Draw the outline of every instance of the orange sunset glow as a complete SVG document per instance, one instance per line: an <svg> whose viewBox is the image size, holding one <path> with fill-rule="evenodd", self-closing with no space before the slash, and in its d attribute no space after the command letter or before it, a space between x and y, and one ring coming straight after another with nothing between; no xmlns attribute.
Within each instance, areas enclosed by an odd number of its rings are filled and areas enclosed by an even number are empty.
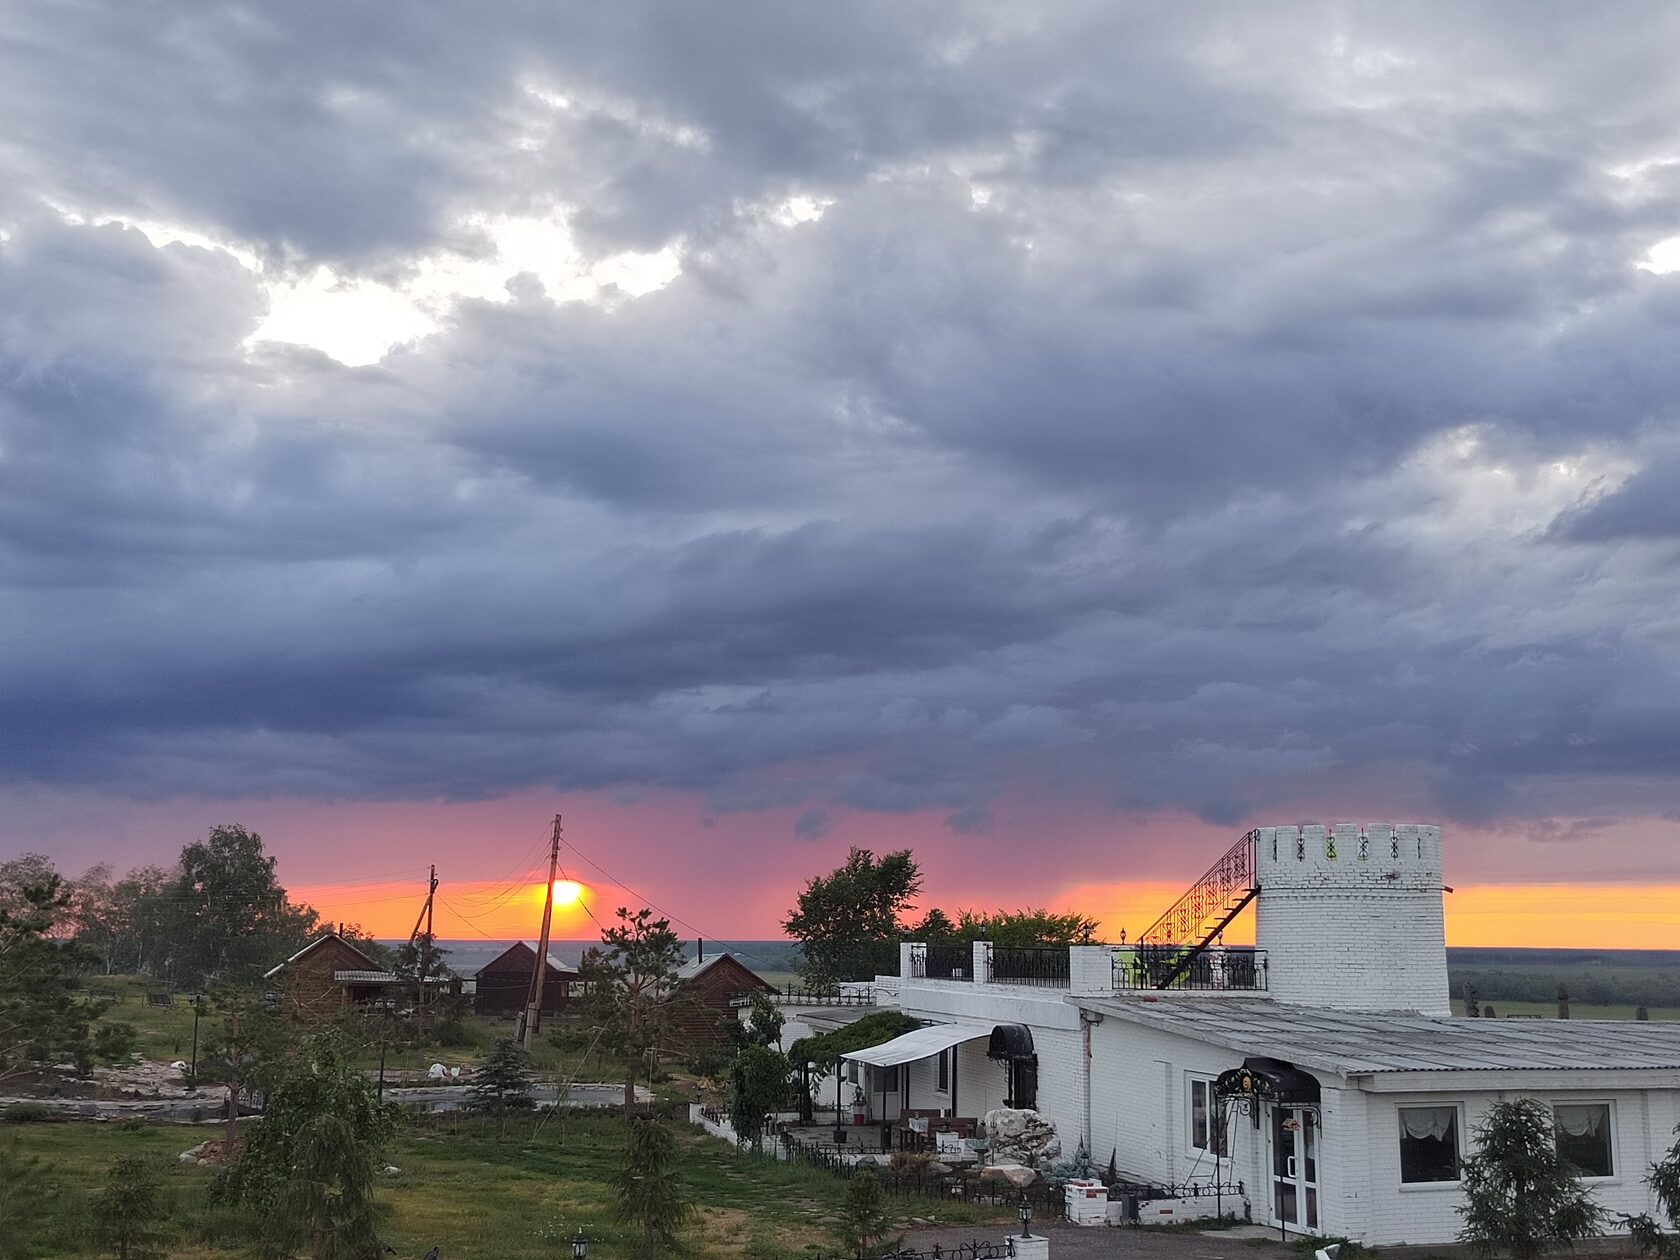
<svg viewBox="0 0 1680 1260"><path fill-rule="evenodd" d="M1600 884L1459 885L1444 899L1448 945L1524 948L1680 949L1680 885ZM539 884L512 892L489 881L443 884L435 909L435 934L445 939L534 939L540 925L543 885ZM292 896L315 906L325 920L357 924L378 938L407 938L424 894L413 885L383 884L354 886L323 884L293 887ZM1162 882L1115 882L1070 885L1051 901L1050 909L1087 911L1099 918L1102 936L1115 941L1123 930L1133 935L1184 890L1182 884ZM591 913L598 898L608 910L633 899L568 880L555 880L552 932L557 939L593 939L600 930ZM707 924L722 936L739 939L770 939L782 936L775 916ZM1013 908L1018 900L1005 891L948 900L952 904ZM1245 913L1226 934L1232 944L1252 941L1252 916ZM677 903L670 908L677 914L715 920L716 914ZM798 890L790 884L785 895L790 906Z"/></svg>

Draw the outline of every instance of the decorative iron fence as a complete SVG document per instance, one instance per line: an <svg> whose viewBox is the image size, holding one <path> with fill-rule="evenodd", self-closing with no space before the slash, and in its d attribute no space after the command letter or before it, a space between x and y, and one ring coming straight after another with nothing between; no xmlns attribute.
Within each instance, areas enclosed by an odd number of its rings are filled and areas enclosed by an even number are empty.
<svg viewBox="0 0 1680 1260"><path fill-rule="evenodd" d="M871 988L846 990L797 988L790 986L784 989L762 994L776 1005L842 1007L872 1007L876 1005L875 989ZM739 992L731 997L731 1006L749 1006L754 995L750 992Z"/></svg>
<svg viewBox="0 0 1680 1260"><path fill-rule="evenodd" d="M968 945L939 945L912 944L910 954L912 978L952 980L972 980L973 951Z"/></svg>
<svg viewBox="0 0 1680 1260"><path fill-rule="evenodd" d="M1067 947L1051 948L1017 948L994 947L991 951L990 980L1001 983L1067 988L1070 982L1070 954Z"/></svg>
<svg viewBox="0 0 1680 1260"><path fill-rule="evenodd" d="M1022 1191L1002 1177L983 1177L974 1169L929 1173L926 1157L899 1158L887 1166L858 1164L855 1151L848 1160L848 1147L809 1141L782 1134L785 1158L825 1169L837 1177L850 1178L862 1171L877 1175L885 1192L933 1200L1005 1207L1017 1206L1023 1198L1033 1207L1034 1219L1059 1219L1065 1215L1066 1203L1062 1190L1039 1181Z"/></svg>
<svg viewBox="0 0 1680 1260"><path fill-rule="evenodd" d="M1196 943L1211 936L1214 928L1252 895L1257 885L1257 848L1258 830L1251 830L1218 859L1171 907L1137 937L1138 944L1155 946Z"/></svg>
<svg viewBox="0 0 1680 1260"><path fill-rule="evenodd" d="M710 1122L720 1126L728 1123L728 1117L721 1108L710 1105L702 1105L699 1110L701 1116Z"/></svg>
<svg viewBox="0 0 1680 1260"><path fill-rule="evenodd" d="M1190 946L1140 946L1117 947L1112 962L1114 988L1118 990L1161 989L1199 991L1265 991L1267 987L1267 959L1265 951L1252 948L1214 947L1194 952Z"/></svg>

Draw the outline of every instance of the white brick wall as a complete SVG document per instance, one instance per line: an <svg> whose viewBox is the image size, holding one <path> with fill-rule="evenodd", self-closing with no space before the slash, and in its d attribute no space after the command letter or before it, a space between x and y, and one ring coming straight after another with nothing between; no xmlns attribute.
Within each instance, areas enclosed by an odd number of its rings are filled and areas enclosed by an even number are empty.
<svg viewBox="0 0 1680 1260"><path fill-rule="evenodd" d="M1437 1014L1450 1014L1444 935L1440 828L1431 825L1340 823L1330 827L1317 824L1258 828L1257 869L1260 891L1256 907L1256 944L1267 952L1269 993L1276 1000L1345 1009L1404 1009Z"/></svg>

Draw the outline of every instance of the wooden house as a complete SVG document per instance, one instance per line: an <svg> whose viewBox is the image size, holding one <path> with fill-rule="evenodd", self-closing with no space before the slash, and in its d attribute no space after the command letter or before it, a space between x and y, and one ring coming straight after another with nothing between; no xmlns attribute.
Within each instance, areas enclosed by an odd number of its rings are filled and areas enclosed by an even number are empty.
<svg viewBox="0 0 1680 1260"><path fill-rule="evenodd" d="M264 979L282 1005L295 1011L329 1014L342 1007L383 1001L400 979L385 969L379 962L336 932L328 932L266 973Z"/></svg>
<svg viewBox="0 0 1680 1260"><path fill-rule="evenodd" d="M776 988L726 951L708 957L692 959L678 967L676 983L667 997L663 1015L665 1030L662 1049L685 1056L698 1050L726 1045L729 1025L740 1018L737 1000L755 990L776 994Z"/></svg>
<svg viewBox="0 0 1680 1260"><path fill-rule="evenodd" d="M477 971L474 1009L477 1014L519 1014L528 1003L537 951L521 940ZM578 972L550 956L546 962L540 1010L545 1014L557 1013L570 996L571 985L577 980Z"/></svg>

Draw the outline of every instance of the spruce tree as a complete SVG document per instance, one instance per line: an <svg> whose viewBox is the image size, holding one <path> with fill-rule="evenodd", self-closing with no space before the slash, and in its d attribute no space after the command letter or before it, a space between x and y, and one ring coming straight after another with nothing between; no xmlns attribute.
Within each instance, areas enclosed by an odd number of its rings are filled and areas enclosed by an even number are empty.
<svg viewBox="0 0 1680 1260"><path fill-rule="evenodd" d="M1465 1202L1458 1210L1465 1221L1458 1238L1480 1255L1506 1254L1517 1260L1532 1260L1550 1243L1569 1244L1600 1232L1607 1216L1581 1182L1579 1172L1558 1153L1552 1112L1548 1105L1534 1098L1493 1103L1475 1131L1476 1152L1463 1161L1461 1173Z"/></svg>
<svg viewBox="0 0 1680 1260"><path fill-rule="evenodd" d="M534 1108L532 1095L533 1077L527 1053L513 1039L501 1039L496 1042L489 1056L476 1071L467 1092L467 1110L496 1116L504 1123L508 1112Z"/></svg>
<svg viewBox="0 0 1680 1260"><path fill-rule="evenodd" d="M638 1250L641 1260L654 1260L661 1248L676 1249L680 1244L678 1229L695 1211L687 1191L677 1174L677 1147L670 1131L654 1117L635 1113L629 1117L626 1144L619 1169L612 1180L616 1195L614 1217L618 1222L638 1227L641 1235Z"/></svg>
<svg viewBox="0 0 1680 1260"><path fill-rule="evenodd" d="M839 1230L845 1243L860 1260L866 1255L897 1250L904 1239L893 1231L894 1220L888 1206L888 1200L878 1176L873 1171L858 1171L848 1184L839 1219Z"/></svg>
<svg viewBox="0 0 1680 1260"><path fill-rule="evenodd" d="M165 1254L158 1247L161 1237L160 1224L167 1214L162 1188L150 1164L140 1156L120 1156L113 1162L106 1182L93 1203L94 1239L103 1247L114 1252L119 1260L158 1260Z"/></svg>

